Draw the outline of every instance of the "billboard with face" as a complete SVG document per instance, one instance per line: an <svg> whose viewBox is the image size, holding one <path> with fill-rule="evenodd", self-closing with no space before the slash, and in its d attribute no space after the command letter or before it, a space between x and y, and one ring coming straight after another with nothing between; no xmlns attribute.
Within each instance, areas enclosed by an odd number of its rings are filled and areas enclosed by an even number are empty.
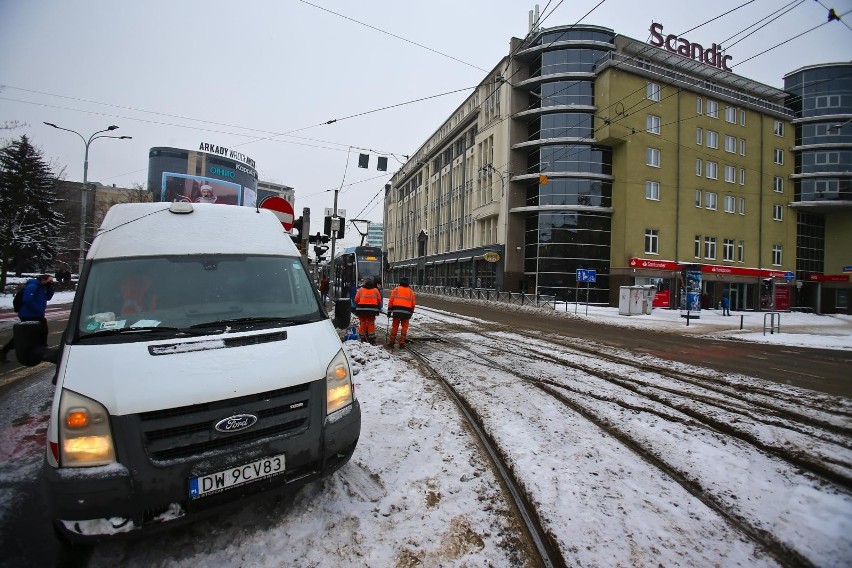
<svg viewBox="0 0 852 568"><path fill-rule="evenodd" d="M194 151L175 148L157 147L149 149L148 187L154 201L170 202L175 200L184 201L239 205L255 207L257 191L257 174L250 159L229 149L207 144L202 146L209 151Z"/></svg>
<svg viewBox="0 0 852 568"><path fill-rule="evenodd" d="M235 183L206 177L168 172L163 172L162 179L160 201L166 202L183 201L197 203L211 203L233 205L242 205L242 195L241 186Z"/></svg>

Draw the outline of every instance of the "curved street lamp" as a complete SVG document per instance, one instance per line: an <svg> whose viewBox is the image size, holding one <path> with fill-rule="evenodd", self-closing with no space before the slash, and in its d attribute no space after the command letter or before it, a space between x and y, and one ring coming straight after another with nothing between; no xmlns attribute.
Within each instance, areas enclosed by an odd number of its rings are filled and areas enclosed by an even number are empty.
<svg viewBox="0 0 852 568"><path fill-rule="evenodd" d="M78 273L78 279L82 274L83 266L85 258L85 234L87 202L86 196L87 186L88 156L90 143L99 138L132 139L132 136L125 136L97 135L105 132L114 131L120 127L112 124L103 130L95 131L87 140L83 135L76 131L58 126L52 123L44 122L44 124L60 130L71 132L79 136L84 143L85 147L83 174L83 188L81 192L81 212L79 242Z"/></svg>

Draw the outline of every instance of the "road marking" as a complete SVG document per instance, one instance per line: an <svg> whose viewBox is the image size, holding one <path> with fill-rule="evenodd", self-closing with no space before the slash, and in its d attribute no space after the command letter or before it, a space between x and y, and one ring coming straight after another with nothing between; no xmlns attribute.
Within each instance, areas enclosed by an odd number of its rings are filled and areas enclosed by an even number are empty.
<svg viewBox="0 0 852 568"><path fill-rule="evenodd" d="M810 377L820 379L822 378L822 376L805 373L784 368L780 368L770 367L770 370L773 370L790 374L795 374L797 375Z"/></svg>

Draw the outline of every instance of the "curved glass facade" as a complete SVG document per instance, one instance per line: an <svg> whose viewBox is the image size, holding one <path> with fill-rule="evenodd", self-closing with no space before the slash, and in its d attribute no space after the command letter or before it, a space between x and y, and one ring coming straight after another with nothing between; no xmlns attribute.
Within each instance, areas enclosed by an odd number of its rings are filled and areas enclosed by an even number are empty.
<svg viewBox="0 0 852 568"><path fill-rule="evenodd" d="M590 143L564 143L527 148L527 173L545 174L550 178L544 186L533 180L526 185L526 207L548 207L548 209L526 212L525 225L524 275L528 289L568 301L574 300L577 292L576 272L579 268L597 270L597 282L579 287L582 299L592 302L608 303L611 229L610 213L612 189L612 155L610 149ZM584 138L593 141L594 97L594 76L573 80L556 79L548 82L547 77L565 73L594 73L596 63L610 53L609 49L584 42L613 42L614 34L597 28L572 27L547 31L532 43L543 48L529 64L529 76L541 78L530 97L531 107L542 111L528 123L528 141L558 138ZM573 106L591 107L566 111L558 107ZM577 43L567 46L563 43L569 41Z"/></svg>

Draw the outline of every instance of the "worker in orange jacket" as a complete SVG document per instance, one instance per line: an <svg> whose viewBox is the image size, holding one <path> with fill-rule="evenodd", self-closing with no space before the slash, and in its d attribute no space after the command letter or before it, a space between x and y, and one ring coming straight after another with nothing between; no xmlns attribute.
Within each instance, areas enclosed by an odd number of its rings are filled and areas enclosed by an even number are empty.
<svg viewBox="0 0 852 568"><path fill-rule="evenodd" d="M388 306L388 313L392 318L392 325L391 330L388 335L387 347L393 349L396 339L398 329L401 327L401 332L399 342L399 347L404 349L409 325L409 321L413 314L416 304L415 293L409 286L409 279L406 277L401 277L398 286L393 289L390 296Z"/></svg>
<svg viewBox="0 0 852 568"><path fill-rule="evenodd" d="M366 278L362 286L358 288L354 298L355 308L355 312L359 319L359 336L362 341L366 341L375 346L375 318L380 313L383 301L380 290L376 286L373 278Z"/></svg>

